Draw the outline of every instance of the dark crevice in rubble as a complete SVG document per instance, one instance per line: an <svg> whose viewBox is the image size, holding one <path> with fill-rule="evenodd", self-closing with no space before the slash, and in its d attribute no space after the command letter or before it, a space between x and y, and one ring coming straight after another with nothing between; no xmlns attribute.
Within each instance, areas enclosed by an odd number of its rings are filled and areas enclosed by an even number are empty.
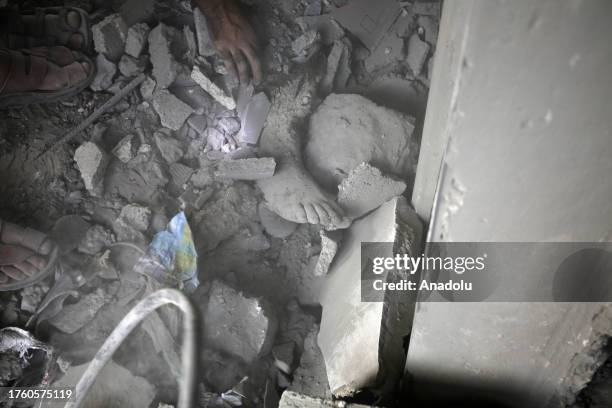
<svg viewBox="0 0 612 408"><path fill-rule="evenodd" d="M595 373L590 381L580 392L576 398L576 402L567 408L606 408L612 406L612 339L608 338L604 347L603 346L601 352L605 361Z"/></svg>

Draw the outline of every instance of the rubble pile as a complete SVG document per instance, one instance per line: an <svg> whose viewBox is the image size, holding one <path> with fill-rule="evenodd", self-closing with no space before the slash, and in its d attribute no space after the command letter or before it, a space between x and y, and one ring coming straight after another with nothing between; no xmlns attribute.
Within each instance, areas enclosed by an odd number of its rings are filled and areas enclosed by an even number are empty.
<svg viewBox="0 0 612 408"><path fill-rule="evenodd" d="M64 153L65 163L55 165L56 174L49 183L61 200L44 214L49 225L65 214L79 214L78 238L63 251L62 275L9 295L0 291L1 325L24 327L50 340L68 376L80 372L119 321L151 286L133 267L159 233L166 230L176 213L186 213L197 253L200 286L191 295L203 315L201 406L228 406L229 394L259 406L308 406L329 399L350 380L350 367L337 362L329 339L336 339L334 316L318 321L321 304L334 308L328 280L335 270L347 273L336 261L344 255L345 231L286 220L265 199L257 181L271 181L287 165L281 151L262 153L261 140L280 85L307 71L317 71L315 90L298 100L306 114L304 163L317 182L338 196L338 202L351 220L367 217L407 191L418 153L414 119L381 102L390 98L402 105L424 104L435 50L439 3L349 0L350 7L336 7L331 1L262 1L253 10L266 27L256 27L264 45L261 57L268 76L261 86L240 84L227 73L216 51L206 16L186 2L157 14L158 3L126 0L118 11L107 9L96 10L92 27L97 75L85 96L95 102L86 111L91 113L136 78L143 77L136 89L105 110L93 127L89 126ZM173 370L180 352L171 340L176 333L177 320L161 312L154 323L139 327L108 368L143 390L142 400L175 402ZM390 152L391 161L359 149L360 138L365 138L379 128L381 152ZM0 368L0 378L17 376L18 365ZM351 151L351 143L357 143L351 160L340 162L339 150ZM336 127L348 131L353 140L333 139ZM361 333L375 349L379 348L373 332ZM59 236L73 236L76 228L72 222ZM374 324L380 323L380 309L370 313ZM285 116L286 128L296 126L294 118ZM355 230L347 232L354 247ZM343 338L349 352L355 345ZM82 109L75 104L61 109Z"/></svg>

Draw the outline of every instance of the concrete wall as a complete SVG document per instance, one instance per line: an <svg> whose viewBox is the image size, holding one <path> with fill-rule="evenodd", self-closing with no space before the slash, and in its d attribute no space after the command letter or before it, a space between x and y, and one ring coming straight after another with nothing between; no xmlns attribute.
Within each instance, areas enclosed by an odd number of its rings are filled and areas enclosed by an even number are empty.
<svg viewBox="0 0 612 408"><path fill-rule="evenodd" d="M430 220L429 241L612 241L612 16L612 1L549 0L531 1L458 0L445 2L413 202L421 218ZM452 304L420 303L415 319L406 368L406 381L410 390L426 395L429 385L450 384L482 388L484 384L491 393L519 405L518 395L534 406L558 406L584 384L599 362L598 350L607 328L593 329L593 319L606 305L590 304Z"/></svg>

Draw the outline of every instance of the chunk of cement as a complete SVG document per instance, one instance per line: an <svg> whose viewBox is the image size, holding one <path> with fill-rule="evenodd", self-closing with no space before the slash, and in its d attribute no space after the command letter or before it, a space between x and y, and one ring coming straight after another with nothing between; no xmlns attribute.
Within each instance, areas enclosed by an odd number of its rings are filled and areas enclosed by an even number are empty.
<svg viewBox="0 0 612 408"><path fill-rule="evenodd" d="M293 53L299 58L299 62L305 62L308 58L308 56L313 54L313 50L320 41L321 37L318 31L314 30L309 30L294 40L291 45Z"/></svg>
<svg viewBox="0 0 612 408"><path fill-rule="evenodd" d="M93 195L97 195L101 193L102 185L106 168L109 162L109 157L99 146L92 142L87 142L83 144L76 150L74 158L86 188Z"/></svg>
<svg viewBox="0 0 612 408"><path fill-rule="evenodd" d="M271 103L266 95L262 92L253 96L251 100L247 104L242 117L242 126L239 134L239 138L241 142L254 146L258 145L260 137L271 107Z"/></svg>
<svg viewBox="0 0 612 408"><path fill-rule="evenodd" d="M338 188L338 203L346 210L346 215L352 218L358 218L372 210L378 207L392 198L400 195L408 188L404 182L383 175L377 168L373 167L366 163L362 163L352 171L342 182Z"/></svg>
<svg viewBox="0 0 612 408"><path fill-rule="evenodd" d="M132 146L133 135L127 135L119 141L117 145L113 148L112 153L117 158L124 163L129 162L133 157L132 149L133 145Z"/></svg>
<svg viewBox="0 0 612 408"><path fill-rule="evenodd" d="M206 115L192 115L188 120L187 122L190 127L196 131L198 135L200 135L204 134L208 126L208 120Z"/></svg>
<svg viewBox="0 0 612 408"><path fill-rule="evenodd" d="M373 407L360 404L348 403L336 401L329 399L316 398L292 391L285 391L282 395L278 407L281 408L337 408L341 407L346 408L371 408Z"/></svg>
<svg viewBox="0 0 612 408"><path fill-rule="evenodd" d="M382 38L379 44L364 61L366 70L372 73L380 69L383 69L404 59L404 47L405 49L404 38L399 37L395 32L391 31Z"/></svg>
<svg viewBox="0 0 612 408"><path fill-rule="evenodd" d="M172 180L177 187L181 187L186 184L194 172L194 170L187 166L180 163L172 163L169 167L169 171Z"/></svg>
<svg viewBox="0 0 612 408"><path fill-rule="evenodd" d="M112 86L114 77L117 71L117 66L113 62L109 60L102 54L98 54L95 61L96 67L96 75L90 86L92 90L97 92L106 90Z"/></svg>
<svg viewBox="0 0 612 408"><path fill-rule="evenodd" d="M318 257L314 272L315 276L323 276L327 274L337 252L341 241L342 235L342 231L329 231L321 230L320 234L321 240L321 251Z"/></svg>
<svg viewBox="0 0 612 408"><path fill-rule="evenodd" d="M409 334L416 294L412 297L406 291L386 295L384 302L361 302L361 287L369 283L361 280L361 257L390 257L397 253L408 253L402 248L420 248L422 229L419 219L403 197L397 197L384 204L367 216L355 222L345 233L345 238L329 272L320 297L323 310L318 342L325 360L330 388L335 396L346 396L368 387L379 386L383 389L394 386L402 375L405 359L405 352L403 348L403 338ZM389 242L387 247L376 246L376 253L372 253L371 248L360 246L365 242ZM390 274L380 279L388 281L406 277Z"/></svg>
<svg viewBox="0 0 612 408"><path fill-rule="evenodd" d="M139 23L132 26L128 29L126 42L125 49L126 54L135 58L139 58L145 47L147 43L150 30L149 26L145 23Z"/></svg>
<svg viewBox="0 0 612 408"><path fill-rule="evenodd" d="M155 92L156 85L156 81L152 78L148 76L147 76L143 82L140 86L140 91L142 98L146 100L150 100L153 96Z"/></svg>
<svg viewBox="0 0 612 408"><path fill-rule="evenodd" d="M147 230L149 226L151 218L151 211L149 208L141 206L134 204L128 204L122 208L119 218L124 220L128 224L137 230L143 232Z"/></svg>
<svg viewBox="0 0 612 408"><path fill-rule="evenodd" d="M161 23L151 31L148 38L149 42L149 50L151 62L153 66L153 76L157 83L158 88L162 89L166 88L174 82L177 77L184 69L181 64L177 62L172 52L172 43L176 37L180 34L175 28L167 26Z"/></svg>
<svg viewBox="0 0 612 408"><path fill-rule="evenodd" d="M149 60L148 56L143 55L138 58L133 57L128 55L123 55L120 60L118 65L120 73L127 77L132 77L144 72L148 64Z"/></svg>
<svg viewBox="0 0 612 408"><path fill-rule="evenodd" d="M207 57L212 56L216 54L216 49L209 30L207 19L198 7L194 7L193 13L196 35L198 47L198 53L202 56Z"/></svg>
<svg viewBox="0 0 612 408"><path fill-rule="evenodd" d="M331 190L335 189L350 172L363 162L375 163L380 170L388 174L399 174L408 176L415 171L419 150L418 142L413 137L414 119L409 116L378 105L362 96L351 94L332 94L327 97L310 118L309 138L305 150L306 162L308 169L319 183Z"/></svg>
<svg viewBox="0 0 612 408"><path fill-rule="evenodd" d="M276 161L272 158L249 158L251 159L228 160L224 160L218 163L217 169L215 173L215 177L222 178L240 180L258 180L273 177L276 167Z"/></svg>
<svg viewBox="0 0 612 408"><path fill-rule="evenodd" d="M205 331L203 336L206 344L210 346L240 358L245 362L250 363L269 351L277 328L277 323L267 306L260 299L249 297L237 291L216 279L212 284L209 294L209 300L203 315Z"/></svg>
<svg viewBox="0 0 612 408"><path fill-rule="evenodd" d="M304 340L303 351L300 359L300 363L293 375L293 381L288 390L318 398L325 399L331 399L332 395L328 384L325 361L317 343L317 334L319 330L318 326L314 325Z"/></svg>
<svg viewBox="0 0 612 408"><path fill-rule="evenodd" d="M99 53L103 54L110 60L115 62L119 60L124 51L128 31L128 27L122 18L119 14L113 14L108 16L100 22L92 26L92 32L95 50Z"/></svg>
<svg viewBox="0 0 612 408"><path fill-rule="evenodd" d="M389 30L401 12L401 8L398 1L392 0L381 0L377 1L365 0L351 0L349 5L332 9L331 16L335 19L346 29L358 38L367 48L371 50L375 49L383 37Z"/></svg>
<svg viewBox="0 0 612 408"><path fill-rule="evenodd" d="M174 138L162 132L155 132L154 137L155 143L163 159L169 164L174 163L181 159L184 155L184 151L181 142Z"/></svg>
<svg viewBox="0 0 612 408"><path fill-rule="evenodd" d="M406 62L412 71L415 76L419 76L421 73L428 56L430 48L429 44L421 40L418 34L414 33L409 39L408 48L408 54L406 58Z"/></svg>
<svg viewBox="0 0 612 408"><path fill-rule="evenodd" d="M205 91L218 102L225 107L230 110L236 109L236 103L234 99L226 94L225 92L216 85L207 77L201 71L198 66L194 66L191 74L191 78Z"/></svg>
<svg viewBox="0 0 612 408"><path fill-rule="evenodd" d="M269 209L264 203L260 203L258 209L260 220L266 232L273 237L284 239L292 234L297 228L298 224L292 222L284 219Z"/></svg>
<svg viewBox="0 0 612 408"><path fill-rule="evenodd" d="M152 103L153 107L159 116L162 125L169 129L175 130L179 130L194 111L191 107L163 88L157 92L153 97Z"/></svg>
<svg viewBox="0 0 612 408"><path fill-rule="evenodd" d="M115 242L115 237L113 233L100 225L92 225L87 231L84 237L81 241L78 247L78 251L91 255L96 255L106 248L108 248L111 244Z"/></svg>
<svg viewBox="0 0 612 408"><path fill-rule="evenodd" d="M337 71L341 61L346 46L342 40L336 40L334 44L327 59L327 68L326 73L324 77L321 82L320 87L322 93L326 95L332 92Z"/></svg>

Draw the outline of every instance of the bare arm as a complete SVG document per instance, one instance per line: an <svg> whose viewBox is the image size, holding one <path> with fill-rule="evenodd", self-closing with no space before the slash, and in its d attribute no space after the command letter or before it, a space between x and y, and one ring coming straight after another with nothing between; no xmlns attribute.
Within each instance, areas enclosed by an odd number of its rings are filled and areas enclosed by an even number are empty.
<svg viewBox="0 0 612 408"><path fill-rule="evenodd" d="M250 24L242 14L234 0L194 0L196 5L207 17L214 39L215 45L220 56L224 59L226 67L230 73L238 77L241 83L247 83L251 75L256 84L262 81L262 69L257 54L257 38Z"/></svg>

